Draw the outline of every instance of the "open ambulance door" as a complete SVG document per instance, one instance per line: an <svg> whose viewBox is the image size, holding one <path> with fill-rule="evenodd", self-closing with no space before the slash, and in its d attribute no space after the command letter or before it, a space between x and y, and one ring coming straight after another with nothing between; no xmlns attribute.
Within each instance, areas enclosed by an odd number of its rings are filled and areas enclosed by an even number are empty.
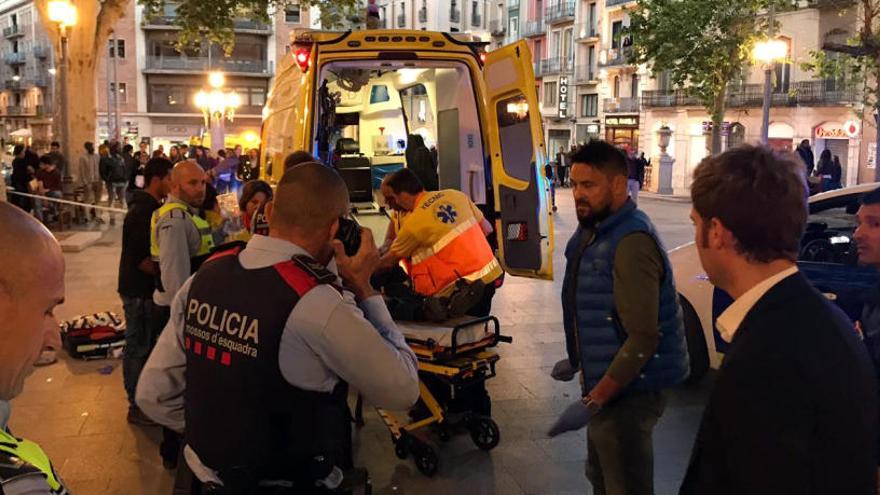
<svg viewBox="0 0 880 495"><path fill-rule="evenodd" d="M492 182L494 193L494 206L497 213L495 228L500 252L499 256L506 271L513 275L552 280L553 228L550 207L549 184L544 174L546 159L541 117L537 100L531 53L525 41L517 42L487 53L483 71L486 94L487 131L491 158Z"/></svg>

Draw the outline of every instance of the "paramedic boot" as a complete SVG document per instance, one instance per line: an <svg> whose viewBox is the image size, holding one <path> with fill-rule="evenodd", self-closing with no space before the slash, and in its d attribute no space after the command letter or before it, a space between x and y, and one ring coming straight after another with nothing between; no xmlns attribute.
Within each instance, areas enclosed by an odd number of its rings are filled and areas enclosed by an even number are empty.
<svg viewBox="0 0 880 495"><path fill-rule="evenodd" d="M448 318L457 318L467 314L468 311L479 303L482 299L485 288L485 283L480 279L470 283L460 278L456 283L456 288L449 297L448 314Z"/></svg>

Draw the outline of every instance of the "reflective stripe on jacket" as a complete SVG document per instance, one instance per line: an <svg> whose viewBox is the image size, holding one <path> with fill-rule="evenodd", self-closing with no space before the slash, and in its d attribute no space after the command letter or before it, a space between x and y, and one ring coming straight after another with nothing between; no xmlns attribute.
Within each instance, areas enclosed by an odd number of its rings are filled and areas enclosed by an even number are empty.
<svg viewBox="0 0 880 495"><path fill-rule="evenodd" d="M44 475L52 493L61 495L68 493L61 481L57 476L46 453L35 442L16 438L0 428L0 454L7 454L22 461L18 469L26 473L29 469L34 468ZM3 477L0 477L0 493L2 490ZM31 475L36 475L35 471L30 471ZM16 467L7 464L7 468Z"/></svg>
<svg viewBox="0 0 880 495"><path fill-rule="evenodd" d="M156 261L159 257L159 246L157 232L157 225L160 219L172 211L176 209L182 210L190 219L198 230L202 241L199 250L194 256L203 256L209 254L214 245L211 227L207 221L196 215L190 214L186 206L180 203L173 202L165 204L154 212L151 219L150 234L150 254Z"/></svg>

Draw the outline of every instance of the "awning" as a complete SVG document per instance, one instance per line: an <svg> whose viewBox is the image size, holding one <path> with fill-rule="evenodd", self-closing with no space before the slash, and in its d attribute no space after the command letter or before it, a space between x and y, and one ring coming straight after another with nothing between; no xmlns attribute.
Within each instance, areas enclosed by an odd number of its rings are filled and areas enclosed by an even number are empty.
<svg viewBox="0 0 880 495"><path fill-rule="evenodd" d="M12 137L31 137L32 135L31 130L27 128L22 128L17 130L10 133L11 138Z"/></svg>

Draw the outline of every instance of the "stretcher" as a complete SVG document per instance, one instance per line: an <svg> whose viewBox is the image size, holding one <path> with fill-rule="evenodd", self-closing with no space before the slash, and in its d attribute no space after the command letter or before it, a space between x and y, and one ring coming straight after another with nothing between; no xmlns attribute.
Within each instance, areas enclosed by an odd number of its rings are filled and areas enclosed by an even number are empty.
<svg viewBox="0 0 880 495"><path fill-rule="evenodd" d="M496 375L495 367L500 357L492 348L501 343L512 343L512 337L501 335L499 320L493 316L479 318L460 319L440 324L398 322L398 326L418 359L420 395L419 401L409 412L409 422L405 423L389 411L377 408L378 413L391 433L396 455L402 460L412 455L417 468L428 477L438 472L439 460L436 451L425 439L426 435L417 431L431 429L441 441L448 441L455 430L465 429L479 449L490 451L500 442L500 430L490 415L490 401L485 389L485 381ZM359 400L356 420L362 424L361 404Z"/></svg>

